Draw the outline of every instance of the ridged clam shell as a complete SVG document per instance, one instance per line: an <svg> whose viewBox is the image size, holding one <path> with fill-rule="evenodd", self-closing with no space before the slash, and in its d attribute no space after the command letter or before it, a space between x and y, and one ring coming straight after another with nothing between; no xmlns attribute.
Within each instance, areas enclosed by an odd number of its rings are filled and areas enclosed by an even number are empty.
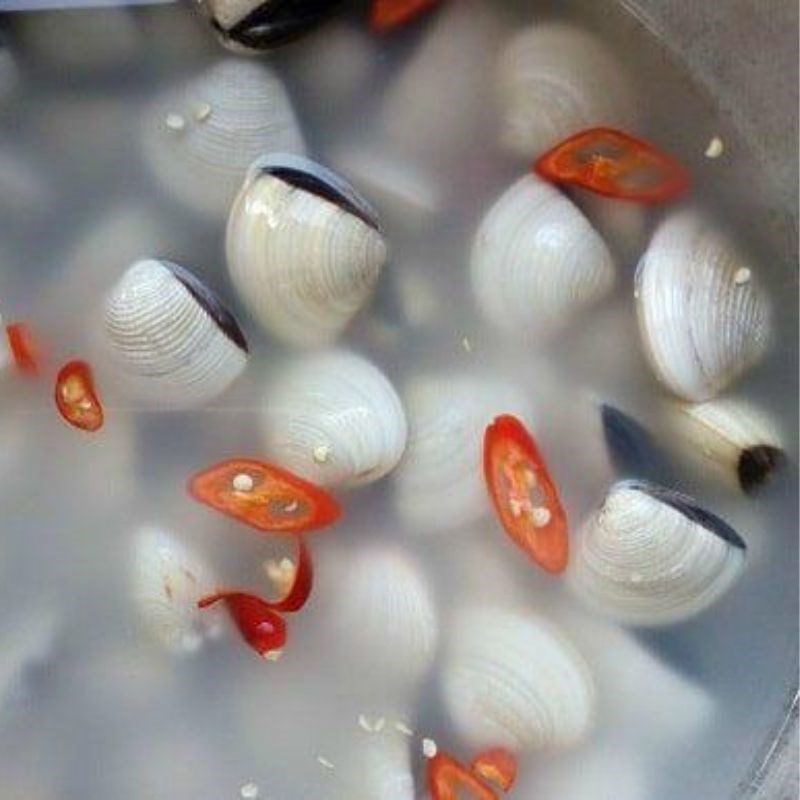
<svg viewBox="0 0 800 800"><path fill-rule="evenodd" d="M409 442L400 465L394 474L394 506L409 531L420 534L458 529L488 513L491 509L483 475L482 459L483 437L486 428L498 414L506 413L530 419L530 404L520 390L511 383L485 376L455 374L421 376L411 382L404 393L404 402L409 423Z"/></svg>
<svg viewBox="0 0 800 800"><path fill-rule="evenodd" d="M348 183L327 169L307 159L279 154L255 162L230 212L226 243L229 274L243 302L264 329L293 344L316 345L334 340L370 296L387 256L386 242L378 230L375 213Z"/></svg>
<svg viewBox="0 0 800 800"><path fill-rule="evenodd" d="M305 146L290 100L280 78L268 65L245 60L227 59L215 64L187 82L170 89L155 99L145 115L143 137L144 157L154 176L169 195L193 211L206 217L224 220L252 161L266 151L305 152Z"/></svg>
<svg viewBox="0 0 800 800"><path fill-rule="evenodd" d="M501 330L527 338L534 338L549 334L563 326L573 317L608 293L613 286L615 273L613 258L603 240L577 208L554 187L534 175L526 175L510 187L487 213L480 225L473 246L471 260L472 288L476 304L487 319Z"/></svg>
<svg viewBox="0 0 800 800"><path fill-rule="evenodd" d="M527 159L534 158L570 135L591 127L608 126L630 129L635 117L635 100L629 77L612 52L592 34L569 24L548 22L526 28L515 35L507 45L498 63L497 76L501 121L501 143L506 149Z"/></svg>
<svg viewBox="0 0 800 800"><path fill-rule="evenodd" d="M546 622L536 616L505 611L495 608L473 608L460 609L451 629L452 637L441 676L443 699L457 732L474 748L495 745L505 746L513 750L564 747L576 744L588 730L593 717L594 687L587 665L572 644Z"/></svg>
<svg viewBox="0 0 800 800"><path fill-rule="evenodd" d="M730 588L743 569L746 547L744 541L722 520L696 505L692 499L673 491L639 481L622 481L612 487L602 507L585 525L570 567L569 578L571 585L589 606L623 623L652 626L678 622L696 615L710 606Z"/></svg>
<svg viewBox="0 0 800 800"><path fill-rule="evenodd" d="M657 229L637 269L635 292L641 337L645 352L657 377L670 391L683 398L696 401L710 399L758 361L766 350L770 337L770 305L758 283L758 278L727 238L709 226L700 216L690 210L671 214Z"/></svg>
<svg viewBox="0 0 800 800"><path fill-rule="evenodd" d="M216 581L210 569L201 558L177 540L167 531L148 527L137 531L133 538L130 589L132 603L144 630L157 642L171 652L178 654L195 652L202 646L206 638L216 636L221 630L221 615L214 610L199 610L196 601L216 588Z"/></svg>
<svg viewBox="0 0 800 800"><path fill-rule="evenodd" d="M137 262L129 268L108 295L105 305L104 330L106 346L134 395L151 402L176 407L192 407L216 398L242 373L247 361L247 345L236 321L213 294L192 273L170 262L151 259Z"/></svg>
<svg viewBox="0 0 800 800"><path fill-rule="evenodd" d="M407 423L401 402L390 382L372 363L348 351L332 351L307 356L293 362L269 381L265 401L263 425L267 453L281 465L320 485L354 487L378 480L394 468L402 456L407 441Z"/></svg>

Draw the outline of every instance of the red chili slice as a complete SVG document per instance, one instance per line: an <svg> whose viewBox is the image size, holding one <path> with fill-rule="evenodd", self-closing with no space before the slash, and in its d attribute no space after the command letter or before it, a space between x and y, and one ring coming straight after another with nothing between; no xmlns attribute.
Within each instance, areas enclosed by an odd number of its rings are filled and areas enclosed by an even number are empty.
<svg viewBox="0 0 800 800"><path fill-rule="evenodd" d="M684 166L649 143L618 130L607 128L596 128L581 132L568 138L540 157L534 164L534 171L551 182L581 186L601 195L644 203L660 203L674 199L686 192L690 185L690 175Z"/></svg>
<svg viewBox="0 0 800 800"><path fill-rule="evenodd" d="M427 773L428 787L432 800L498 800L495 792L483 783L466 767L449 755L440 752L428 761L428 769Z"/></svg>
<svg viewBox="0 0 800 800"><path fill-rule="evenodd" d="M372 29L379 33L385 33L408 22L415 17L433 7L439 0L373 0L370 16L370 24Z"/></svg>
<svg viewBox="0 0 800 800"><path fill-rule="evenodd" d="M511 789L516 779L517 773L517 762L515 756L509 751L504 748L490 748L478 754L472 761L471 766L473 773L487 782L496 785L506 793Z"/></svg>
<svg viewBox="0 0 800 800"><path fill-rule="evenodd" d="M566 568L568 557L568 528L566 515L560 501L558 493L534 440L519 420L511 415L501 415L486 430L484 440L484 475L495 510L505 530L518 546L523 550L540 566L549 572L557 574Z"/></svg>
<svg viewBox="0 0 800 800"><path fill-rule="evenodd" d="M55 393L55 401L59 412L66 422L74 427L91 432L97 431L102 427L104 418L103 410L95 390L90 366L85 361L69 361L57 374Z"/></svg>
<svg viewBox="0 0 800 800"><path fill-rule="evenodd" d="M30 330L29 326L24 323L14 323L6 326L6 333L13 358L18 369L23 373L34 376L39 374L40 350Z"/></svg>
<svg viewBox="0 0 800 800"><path fill-rule="evenodd" d="M309 551L305 543L300 539L297 556L294 580L292 586L285 596L279 600L269 603L270 607L277 611L288 613L299 611L306 603L310 595L313 584L313 567Z"/></svg>
<svg viewBox="0 0 800 800"><path fill-rule="evenodd" d="M215 464L192 477L189 482L189 492L196 500L264 532L299 533L328 526L338 519L341 512L337 501L325 491L281 468L255 459L236 458Z"/></svg>
<svg viewBox="0 0 800 800"><path fill-rule="evenodd" d="M235 591L221 591L200 599L197 605L203 610L221 601L225 603L229 612L241 634L250 647L263 657L276 658L286 642L286 624L271 604L256 595Z"/></svg>

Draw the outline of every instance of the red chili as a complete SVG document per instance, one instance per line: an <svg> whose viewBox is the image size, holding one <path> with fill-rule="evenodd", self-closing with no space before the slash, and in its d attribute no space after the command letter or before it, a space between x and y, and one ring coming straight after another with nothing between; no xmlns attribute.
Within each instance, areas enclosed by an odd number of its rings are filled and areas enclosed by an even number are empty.
<svg viewBox="0 0 800 800"><path fill-rule="evenodd" d="M474 774L489 783L496 785L506 793L512 788L517 776L517 764L516 757L509 751L504 748L497 747L488 749L478 754L471 763L471 768Z"/></svg>
<svg viewBox="0 0 800 800"><path fill-rule="evenodd" d="M568 559L568 523L556 487L534 440L521 422L511 415L501 415L485 431L483 456L485 480L496 512L504 528L514 542L540 566L549 572L557 574L565 570Z"/></svg>
<svg viewBox="0 0 800 800"><path fill-rule="evenodd" d="M298 547L298 553L296 561L294 581L290 589L284 597L277 601L268 603L274 610L286 613L298 612L304 606L310 596L313 585L313 566L307 545L300 539Z"/></svg>
<svg viewBox="0 0 800 800"><path fill-rule="evenodd" d="M11 352L17 367L23 373L34 376L38 375L41 353L28 325L24 323L11 323L6 328L6 333Z"/></svg>
<svg viewBox="0 0 800 800"><path fill-rule="evenodd" d="M373 30L379 33L385 33L402 25L436 5L439 0L373 0L370 15L370 25Z"/></svg>
<svg viewBox="0 0 800 800"><path fill-rule="evenodd" d="M58 411L66 422L74 427L91 432L97 431L102 427L104 418L103 410L94 386L91 368L86 362L74 360L69 362L62 367L57 376L55 390L55 400Z"/></svg>
<svg viewBox="0 0 800 800"><path fill-rule="evenodd" d="M645 203L660 203L675 199L687 191L691 183L689 172L682 164L653 145L621 131L609 128L595 128L578 133L565 140L540 157L534 164L534 171L546 179L556 183L576 185L606 196Z"/></svg>
<svg viewBox="0 0 800 800"><path fill-rule="evenodd" d="M328 526L338 519L341 512L337 501L324 490L277 466L253 459L239 458L220 462L198 473L190 479L188 488L190 493L196 500L261 531L283 533L299 533Z"/></svg>
<svg viewBox="0 0 800 800"><path fill-rule="evenodd" d="M428 761L427 779L431 800L498 800L495 792L483 783L466 767L449 755L440 752Z"/></svg>

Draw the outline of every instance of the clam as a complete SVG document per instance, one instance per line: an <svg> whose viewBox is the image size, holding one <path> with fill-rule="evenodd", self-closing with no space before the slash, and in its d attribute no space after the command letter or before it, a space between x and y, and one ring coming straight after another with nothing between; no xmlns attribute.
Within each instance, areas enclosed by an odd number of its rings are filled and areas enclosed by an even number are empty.
<svg viewBox="0 0 800 800"><path fill-rule="evenodd" d="M762 358L770 339L770 307L757 276L729 239L714 229L691 209L670 214L658 227L637 269L635 292L641 337L645 352L658 379L673 393L685 399L697 401L710 399Z"/></svg>
<svg viewBox="0 0 800 800"><path fill-rule="evenodd" d="M544 620L532 615L492 608L467 608L459 610L451 631L451 640L441 677L443 698L457 732L474 748L501 745L513 750L568 747L579 742L589 728L593 718L594 686L587 666L575 647Z"/></svg>
<svg viewBox="0 0 800 800"><path fill-rule="evenodd" d="M482 314L499 329L529 339L551 334L610 291L615 279L614 261L603 240L573 203L548 183L531 174L520 179L503 194L482 220L474 241L471 259L472 288L475 300Z"/></svg>
<svg viewBox="0 0 800 800"><path fill-rule="evenodd" d="M738 487L746 493L752 493L769 481L785 459L780 435L774 422L762 411L750 403L738 400L719 399L697 404L677 403L671 407L670 429L677 440L678 448L706 472L713 474L729 485Z"/></svg>
<svg viewBox="0 0 800 800"><path fill-rule="evenodd" d="M298 156L275 154L257 160L231 209L227 231L226 249L229 274L243 302L263 328L288 342L303 345L314 345L333 341L370 296L388 254L373 209L346 181L319 164Z"/></svg>
<svg viewBox="0 0 800 800"><path fill-rule="evenodd" d="M567 137L587 128L605 126L629 129L635 118L635 98L628 75L613 53L591 33L569 24L558 22L545 22L523 29L509 41L498 62L497 77L501 123L501 142L505 149L526 159L534 158Z"/></svg>
<svg viewBox="0 0 800 800"><path fill-rule="evenodd" d="M411 382L403 396L409 423L409 441L404 457L394 475L394 505L400 517L411 531L422 534L458 529L490 512L491 508L484 480L482 462L483 437L486 428L499 413L512 413L525 418L530 418L529 402L513 384L487 376L456 374L422 376Z"/></svg>
<svg viewBox="0 0 800 800"><path fill-rule="evenodd" d="M250 164L264 152L277 151L304 152L305 146L290 99L279 76L267 64L235 59L227 59L216 63L200 74L158 96L145 114L142 144L145 159L153 175L170 196L196 213L212 219L224 219Z"/></svg>
<svg viewBox="0 0 800 800"><path fill-rule="evenodd" d="M335 10L339 0L231 0L199 0L224 46L238 52L259 51L271 49L301 36L321 23Z"/></svg>
<svg viewBox="0 0 800 800"><path fill-rule="evenodd" d="M401 402L390 382L372 363L348 351L331 351L307 356L293 362L269 381L263 418L263 428L267 451L280 465L319 485L355 487L378 480L394 468L402 456L407 441L407 423Z"/></svg>
<svg viewBox="0 0 800 800"><path fill-rule="evenodd" d="M612 487L602 506L586 523L571 564L570 584L589 606L622 623L653 626L683 621L708 608L728 590L743 570L746 544L727 523L697 505L693 499L657 485L638 481L622 481Z"/></svg>
<svg viewBox="0 0 800 800"><path fill-rule="evenodd" d="M111 290L105 302L104 327L104 344L132 393L148 402L175 407L190 407L200 405L217 397L241 374L247 362L247 344L237 322L211 291L195 276L186 269L165 260L148 259L133 263Z"/></svg>
<svg viewBox="0 0 800 800"><path fill-rule="evenodd" d="M196 604L199 599L216 588L216 580L203 559L177 540L171 533L158 528L146 527L136 532L133 541L130 589L132 602L144 630L158 643L169 651L177 654L192 653L201 648L207 638L217 636L222 630L222 616L213 609L201 611Z"/></svg>

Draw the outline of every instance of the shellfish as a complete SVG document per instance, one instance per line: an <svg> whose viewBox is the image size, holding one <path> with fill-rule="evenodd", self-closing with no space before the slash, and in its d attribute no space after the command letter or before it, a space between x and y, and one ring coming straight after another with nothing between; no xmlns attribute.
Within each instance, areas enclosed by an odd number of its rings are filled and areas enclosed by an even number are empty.
<svg viewBox="0 0 800 800"><path fill-rule="evenodd" d="M771 315L768 301L754 273L729 239L714 229L691 209L671 214L658 227L637 269L635 291L641 339L652 368L660 382L673 393L685 399L697 401L710 399L731 383L762 357L770 341Z"/></svg>
<svg viewBox="0 0 800 800"><path fill-rule="evenodd" d="M566 747L577 743L589 729L593 717L594 687L587 665L572 644L546 622L535 616L493 608L468 608L459 611L453 623L452 636L442 673L441 686L444 701L456 730L472 747L505 746L513 751L537 748Z"/></svg>
<svg viewBox="0 0 800 800"><path fill-rule="evenodd" d="M613 286L615 275L614 261L603 240L577 208L560 192L535 175L526 175L510 187L499 199L482 220L474 241L471 259L472 290L476 302L484 316L500 330L528 339L551 335L571 318L605 296Z"/></svg>
<svg viewBox="0 0 800 800"><path fill-rule="evenodd" d="M231 58L218 62L185 83L169 89L154 100L145 115L142 142L145 159L153 175L170 196L196 213L212 219L224 219L250 164L263 153L272 151L305 152L305 146L290 99L278 74L265 64Z"/></svg>
<svg viewBox="0 0 800 800"><path fill-rule="evenodd" d="M586 522L571 563L569 583L588 605L623 623L652 626L678 622L694 616L709 607L729 589L743 571L746 543L727 523L697 505L693 499L673 491L641 481L622 481L612 487L601 508Z"/></svg>
<svg viewBox="0 0 800 800"><path fill-rule="evenodd" d="M332 351L308 356L294 362L273 377L268 386L262 423L267 451L278 464L319 485L355 487L377 480L391 471L399 461L406 446L407 424L401 401L387 378L370 362L348 351Z"/></svg>
<svg viewBox="0 0 800 800"><path fill-rule="evenodd" d="M375 211L349 184L328 169L302 157L278 154L257 160L231 209L227 230L226 249L229 274L243 302L264 329L293 344L314 345L332 341L368 299L387 256L387 245L379 230Z"/></svg>
<svg viewBox="0 0 800 800"><path fill-rule="evenodd" d="M236 321L219 300L198 278L184 268L164 260L148 259L132 264L112 289L105 302L104 331L106 348L124 377L132 393L150 402L176 407L193 407L216 398L241 374L247 362L247 343Z"/></svg>

